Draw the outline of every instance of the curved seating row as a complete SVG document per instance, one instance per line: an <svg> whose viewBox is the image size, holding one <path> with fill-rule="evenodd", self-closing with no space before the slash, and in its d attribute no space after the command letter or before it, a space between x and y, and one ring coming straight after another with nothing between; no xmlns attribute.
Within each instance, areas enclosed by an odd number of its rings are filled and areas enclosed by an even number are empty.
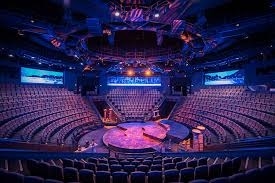
<svg viewBox="0 0 275 183"><path fill-rule="evenodd" d="M84 125L87 125L93 128L102 126L100 119L94 110L84 98L69 91L64 88L54 86L34 85L1 84L1 89L0 94L2 97L0 103L0 137L5 138L14 138L26 141L53 143L58 141L64 143L71 143L68 133L73 133L73 131Z"/></svg>
<svg viewBox="0 0 275 183"><path fill-rule="evenodd" d="M275 95L270 93L254 93L245 90L245 87L240 86L236 87L224 86L222 87L212 87L204 88L197 92L188 96L179 104L170 117L174 120L188 125L194 127L197 125L204 125L214 135L209 138L209 133L206 139L207 142L219 142L217 143L229 142L248 137L259 137L269 135L272 133L269 129L275 128Z"/></svg>

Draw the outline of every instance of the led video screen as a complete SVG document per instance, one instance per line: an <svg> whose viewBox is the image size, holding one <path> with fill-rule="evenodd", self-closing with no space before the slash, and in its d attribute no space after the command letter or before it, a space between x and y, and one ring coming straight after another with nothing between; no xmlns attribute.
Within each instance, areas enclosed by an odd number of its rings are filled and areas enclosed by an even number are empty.
<svg viewBox="0 0 275 183"><path fill-rule="evenodd" d="M244 84L244 71L242 70L232 70L228 71L219 72L209 73L205 73L204 82L205 85L240 85Z"/></svg>
<svg viewBox="0 0 275 183"><path fill-rule="evenodd" d="M107 81L107 85L110 86L161 86L161 78L159 77L129 77L117 76L119 77L111 76L113 77L108 77Z"/></svg>
<svg viewBox="0 0 275 183"><path fill-rule="evenodd" d="M63 84L63 72L59 72L53 71L36 69L21 67L21 82L24 83L30 83L49 84Z"/></svg>

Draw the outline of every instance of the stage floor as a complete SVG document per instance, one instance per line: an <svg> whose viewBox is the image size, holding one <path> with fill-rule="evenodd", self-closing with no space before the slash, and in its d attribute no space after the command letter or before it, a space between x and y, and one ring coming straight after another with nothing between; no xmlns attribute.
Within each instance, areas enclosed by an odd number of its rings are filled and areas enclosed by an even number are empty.
<svg viewBox="0 0 275 183"><path fill-rule="evenodd" d="M96 152L108 152L107 146L111 147L113 150L123 152L146 152L154 150L159 151L163 148L170 146L168 143L170 138L172 139L172 144L176 145L178 143L173 141L173 137L178 138L182 140L187 137L189 133L189 129L183 125L173 121L167 120L163 120L160 122L137 122L123 123L113 127L106 127L93 131L83 136L79 142L80 146L84 146L85 141L95 139L95 142L98 144L96 148ZM90 147L80 152L93 152Z"/></svg>
<svg viewBox="0 0 275 183"><path fill-rule="evenodd" d="M166 135L167 135L168 138L172 138L173 140L178 142L182 141L189 135L190 131L186 126L180 123L178 123L172 120L161 120L160 123L165 125L170 127L169 128L169 129Z"/></svg>
<svg viewBox="0 0 275 183"><path fill-rule="evenodd" d="M161 144L163 139L166 137L167 129L155 122L150 122L142 123L130 122L132 123L128 123L120 124L114 128L109 130L104 134L103 139L104 144L117 150L125 151L129 151L144 150L152 148L156 148Z"/></svg>

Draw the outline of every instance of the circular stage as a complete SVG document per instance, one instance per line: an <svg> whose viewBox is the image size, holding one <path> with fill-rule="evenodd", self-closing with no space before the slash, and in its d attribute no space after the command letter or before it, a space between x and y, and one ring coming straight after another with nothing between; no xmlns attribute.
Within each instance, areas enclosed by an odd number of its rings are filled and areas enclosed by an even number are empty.
<svg viewBox="0 0 275 183"><path fill-rule="evenodd" d="M113 150L123 152L151 152L156 150L160 150L163 141L168 134L170 139L173 135L181 134L180 138L183 139L187 137L190 131L183 125L186 128L179 128L179 126L175 125L176 122L170 121L167 123L168 119L167 121L159 123L155 122L145 122L141 123L135 122L120 124L113 128L107 131L103 136L103 143L107 146ZM175 134L171 134L171 131L179 131ZM176 123L180 125L182 124Z"/></svg>
<svg viewBox="0 0 275 183"><path fill-rule="evenodd" d="M168 129L158 123L154 122L139 123L133 122L135 123L127 123L116 125L118 126L109 130L104 134L103 139L104 144L108 146L114 150L126 152L145 152L152 151L161 144L163 139L165 139L166 135Z"/></svg>

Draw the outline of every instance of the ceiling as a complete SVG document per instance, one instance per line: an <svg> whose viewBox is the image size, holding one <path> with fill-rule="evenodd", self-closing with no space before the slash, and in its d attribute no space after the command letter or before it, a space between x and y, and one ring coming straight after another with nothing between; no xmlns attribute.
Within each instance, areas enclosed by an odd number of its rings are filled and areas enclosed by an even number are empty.
<svg viewBox="0 0 275 183"><path fill-rule="evenodd" d="M168 71L175 67L182 68L192 66L205 68L207 66L221 64L227 65L234 62L240 62L254 57L263 52L274 54L274 1L263 0L259 1L239 0L80 0L28 0L24 1L18 0L1 1L0 12L1 33L0 37L1 55L8 55L17 58L24 64L32 64L64 68L81 68L85 67L113 71L122 67L147 67L156 68L156 72L167 70Z"/></svg>

